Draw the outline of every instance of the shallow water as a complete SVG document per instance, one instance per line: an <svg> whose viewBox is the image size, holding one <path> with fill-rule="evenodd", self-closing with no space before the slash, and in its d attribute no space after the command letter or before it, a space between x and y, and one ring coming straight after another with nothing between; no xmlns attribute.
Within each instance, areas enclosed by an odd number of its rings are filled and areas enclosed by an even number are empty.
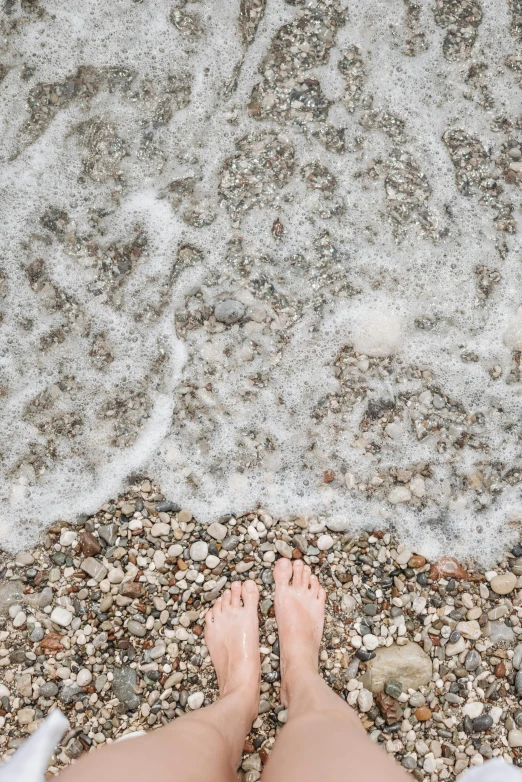
<svg viewBox="0 0 522 782"><path fill-rule="evenodd" d="M158 0L60 3L8 0L1 12L0 101L2 248L0 258L0 517L2 546L15 549L27 545L47 523L94 511L136 474L155 476L166 494L205 522L261 504L275 515L322 516L331 528L389 527L418 550L491 560L507 540L517 538L520 524L522 305L519 226L522 149L519 0L336 3L247 0L167 4Z"/></svg>

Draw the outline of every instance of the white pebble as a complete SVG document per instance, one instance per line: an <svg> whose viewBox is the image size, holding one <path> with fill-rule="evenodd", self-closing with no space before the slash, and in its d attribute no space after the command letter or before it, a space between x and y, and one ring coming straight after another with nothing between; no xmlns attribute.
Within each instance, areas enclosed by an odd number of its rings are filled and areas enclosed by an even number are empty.
<svg viewBox="0 0 522 782"><path fill-rule="evenodd" d="M317 548L322 551L330 549L334 545L334 540L331 535L326 534L318 536L320 537L317 540Z"/></svg>
<svg viewBox="0 0 522 782"><path fill-rule="evenodd" d="M199 709L202 705L204 700L204 694L201 692L196 692L189 695L188 700L188 705L190 709L195 710Z"/></svg>

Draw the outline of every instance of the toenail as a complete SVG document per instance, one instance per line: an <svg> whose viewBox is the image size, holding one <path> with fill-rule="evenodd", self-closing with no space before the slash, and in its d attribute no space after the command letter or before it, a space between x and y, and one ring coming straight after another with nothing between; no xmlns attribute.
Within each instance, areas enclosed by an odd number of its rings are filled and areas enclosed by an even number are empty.
<svg viewBox="0 0 522 782"><path fill-rule="evenodd" d="M247 591L252 592L257 591L257 588L255 584L252 580L247 580L245 583L245 587Z"/></svg>

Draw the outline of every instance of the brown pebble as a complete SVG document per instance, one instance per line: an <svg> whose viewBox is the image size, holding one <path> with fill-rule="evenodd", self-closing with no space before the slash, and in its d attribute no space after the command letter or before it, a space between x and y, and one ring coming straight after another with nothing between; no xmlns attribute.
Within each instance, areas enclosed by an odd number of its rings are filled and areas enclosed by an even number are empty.
<svg viewBox="0 0 522 782"><path fill-rule="evenodd" d="M126 582L121 585L120 589L120 593L122 596L134 599L141 596L143 589L142 584L138 582Z"/></svg>
<svg viewBox="0 0 522 782"><path fill-rule="evenodd" d="M325 484L326 483L330 483L334 480L335 476L335 472L331 470L325 470L323 474Z"/></svg>
<svg viewBox="0 0 522 782"><path fill-rule="evenodd" d="M183 571L188 569L188 565L187 564L183 559L179 558L177 561L177 565L179 569Z"/></svg>
<svg viewBox="0 0 522 782"><path fill-rule="evenodd" d="M248 740L246 740L243 747L243 752L246 753L250 753L254 752L254 746L252 742Z"/></svg>
<svg viewBox="0 0 522 782"><path fill-rule="evenodd" d="M259 754L262 763L264 766L267 762L269 758L269 756L266 750L262 749L260 749L258 754Z"/></svg>
<svg viewBox="0 0 522 782"><path fill-rule="evenodd" d="M430 571L429 576L432 580L437 580L442 577L448 577L456 579L462 579L467 578L468 574L467 573L456 559L452 557L442 557L433 564Z"/></svg>
<svg viewBox="0 0 522 782"><path fill-rule="evenodd" d="M79 537L79 541L82 553L85 557L89 557L94 556L101 552L101 548L100 544L96 537L91 533L87 531L83 531Z"/></svg>
<svg viewBox="0 0 522 782"><path fill-rule="evenodd" d="M203 630L202 626L195 624L191 629L192 633L197 636L199 636L202 634Z"/></svg>
<svg viewBox="0 0 522 782"><path fill-rule="evenodd" d="M409 560L408 562L408 566L412 568L419 568L423 567L426 563L426 559L423 556L419 555L413 555Z"/></svg>
<svg viewBox="0 0 522 782"><path fill-rule="evenodd" d="M429 721L432 717L432 712L430 708L426 706L422 706L415 710L414 715L420 722Z"/></svg>
<svg viewBox="0 0 522 782"><path fill-rule="evenodd" d="M292 551L292 558L295 559L300 559L303 557L303 553L297 548L294 548Z"/></svg>
<svg viewBox="0 0 522 782"><path fill-rule="evenodd" d="M499 662L495 667L494 671L495 675L497 678L501 678L505 677L506 673L506 667L504 663L505 662Z"/></svg>
<svg viewBox="0 0 522 782"><path fill-rule="evenodd" d="M50 653L57 651L62 651L64 648L61 641L62 636L58 633L53 632L44 636L44 637L40 642L40 647L44 650Z"/></svg>

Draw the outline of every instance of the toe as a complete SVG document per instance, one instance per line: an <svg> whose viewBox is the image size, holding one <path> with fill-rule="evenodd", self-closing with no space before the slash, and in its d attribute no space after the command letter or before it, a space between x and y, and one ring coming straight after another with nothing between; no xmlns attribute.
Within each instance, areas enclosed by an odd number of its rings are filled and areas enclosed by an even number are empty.
<svg viewBox="0 0 522 782"><path fill-rule="evenodd" d="M259 598L259 591L257 586L254 581L250 579L243 583L241 592L242 596L243 603L246 608L253 608L257 605Z"/></svg>
<svg viewBox="0 0 522 782"><path fill-rule="evenodd" d="M205 616L205 622L207 626L213 623L214 619L213 610L211 607L207 612Z"/></svg>
<svg viewBox="0 0 522 782"><path fill-rule="evenodd" d="M302 576L302 583L305 588L308 588L310 584L311 574L311 568L307 565L305 565L303 569Z"/></svg>
<svg viewBox="0 0 522 782"><path fill-rule="evenodd" d="M326 598L326 593L325 589L321 586L319 588L318 594L318 598L324 605Z"/></svg>
<svg viewBox="0 0 522 782"><path fill-rule="evenodd" d="M233 581L231 587L231 604L232 608L239 608L241 604L241 581Z"/></svg>
<svg viewBox="0 0 522 782"><path fill-rule="evenodd" d="M231 604L231 591L232 590L228 589L223 593L222 602L222 610L225 610L229 608Z"/></svg>
<svg viewBox="0 0 522 782"><path fill-rule="evenodd" d="M317 597L319 592L320 586L318 579L315 575L312 575L310 581L310 586L311 592L314 597Z"/></svg>
<svg viewBox="0 0 522 782"><path fill-rule="evenodd" d="M298 587L302 587L303 564L302 560L299 559L293 562L293 573L292 582L293 586Z"/></svg>
<svg viewBox="0 0 522 782"><path fill-rule="evenodd" d="M220 596L216 600L212 609L213 617L214 620L219 616L221 615L222 607L222 597Z"/></svg>
<svg viewBox="0 0 522 782"><path fill-rule="evenodd" d="M274 569L274 579L277 587L288 586L292 575L292 566L290 560L282 556L277 562Z"/></svg>

